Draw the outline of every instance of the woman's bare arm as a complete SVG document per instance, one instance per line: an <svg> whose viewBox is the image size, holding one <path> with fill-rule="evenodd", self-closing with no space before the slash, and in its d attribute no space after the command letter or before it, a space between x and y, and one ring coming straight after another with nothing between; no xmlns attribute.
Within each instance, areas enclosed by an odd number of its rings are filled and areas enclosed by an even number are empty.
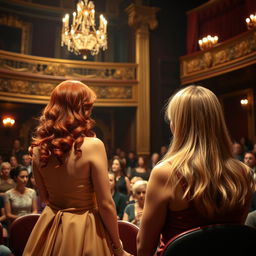
<svg viewBox="0 0 256 256"><path fill-rule="evenodd" d="M158 245L161 231L163 227L168 207L168 193L166 189L166 169L162 166L160 167L156 167L152 170L150 178L147 187L146 198L141 221L140 228L137 238L137 242L138 256L150 256L154 255Z"/></svg>
<svg viewBox="0 0 256 256"><path fill-rule="evenodd" d="M111 242L112 240L113 247L118 248L121 246L120 240L119 239L119 235L117 221L117 215L115 205L111 194L109 181L108 174L108 167L106 154L105 149L103 142L96 138L94 138L86 143L86 152L85 154L90 161L92 177L92 179L95 190L99 211L103 222L110 236Z"/></svg>

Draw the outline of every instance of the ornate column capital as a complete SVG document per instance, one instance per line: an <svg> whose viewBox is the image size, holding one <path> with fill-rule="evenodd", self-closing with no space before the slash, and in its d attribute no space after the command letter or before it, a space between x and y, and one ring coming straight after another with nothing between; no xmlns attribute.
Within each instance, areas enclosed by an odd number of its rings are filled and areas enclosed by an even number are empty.
<svg viewBox="0 0 256 256"><path fill-rule="evenodd" d="M133 27L136 29L147 26L149 28L152 30L157 28L158 24L157 17L156 19L156 14L160 9L160 8L131 4L131 5L127 7L125 11L127 12L128 16L128 22L129 26Z"/></svg>

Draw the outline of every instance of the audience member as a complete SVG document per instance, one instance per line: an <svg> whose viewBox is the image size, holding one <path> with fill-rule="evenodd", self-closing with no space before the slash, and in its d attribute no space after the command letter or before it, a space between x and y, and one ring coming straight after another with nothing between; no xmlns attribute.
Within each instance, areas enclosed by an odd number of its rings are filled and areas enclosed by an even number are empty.
<svg viewBox="0 0 256 256"><path fill-rule="evenodd" d="M24 149L21 147L21 143L19 139L15 139L13 143L13 147L11 151L11 155L10 153L11 156L15 156L18 161L19 164L23 163L22 162L22 156L26 153Z"/></svg>
<svg viewBox="0 0 256 256"><path fill-rule="evenodd" d="M159 244L158 253L169 240L176 235L194 227L218 223L244 224L250 204L250 199L254 189L254 181L249 167L232 156L231 141L227 130L221 105L213 92L201 86L189 86L180 90L170 98L167 108L166 113L173 136L171 146L163 159L152 171L147 189L145 204L139 232L137 238L138 256L153 256Z"/></svg>
<svg viewBox="0 0 256 256"><path fill-rule="evenodd" d="M136 167L131 169L131 171L129 175L129 179L133 178L134 176L138 176L143 178L144 180L148 180L150 175L150 171L147 169L147 165L145 161L145 158L143 156L139 156L138 159L137 165Z"/></svg>
<svg viewBox="0 0 256 256"><path fill-rule="evenodd" d="M11 156L9 162L10 160L11 169L14 168L16 168L19 164L17 159L16 156Z"/></svg>
<svg viewBox="0 0 256 256"><path fill-rule="evenodd" d="M26 185L28 181L28 173L27 169L23 166L19 166L13 169L12 169L10 174L11 178L15 181L16 185L15 188L13 188L5 192L5 205L6 215L8 219L12 221L20 216L21 216L33 213L37 213L37 201L35 189L27 188Z"/></svg>
<svg viewBox="0 0 256 256"><path fill-rule="evenodd" d="M243 161L243 157L244 158L241 144L237 142L234 142L232 145L233 153L233 157L238 160Z"/></svg>
<svg viewBox="0 0 256 256"><path fill-rule="evenodd" d="M126 165L127 169L130 168L135 168L137 163L136 154L134 151L129 151L127 157Z"/></svg>
<svg viewBox="0 0 256 256"><path fill-rule="evenodd" d="M256 157L255 152L254 154L251 150L250 152L246 152L244 155L244 163L251 168L253 172L253 176L256 182Z"/></svg>
<svg viewBox="0 0 256 256"><path fill-rule="evenodd" d="M127 165L126 154L124 150L121 150L119 156L121 160L125 163L125 167Z"/></svg>
<svg viewBox="0 0 256 256"><path fill-rule="evenodd" d="M0 196L0 222L2 225L2 237L4 241L5 244L7 244L8 233L7 229L8 231L8 225L5 211L4 202L4 197L2 196ZM1 256L1 253L0 255Z"/></svg>
<svg viewBox="0 0 256 256"><path fill-rule="evenodd" d="M124 210L126 206L127 196L117 191L116 188L115 174L113 172L109 172L108 174L110 186L112 197L115 203L116 208L117 216L118 219L122 219L123 217Z"/></svg>
<svg viewBox="0 0 256 256"><path fill-rule="evenodd" d="M147 188L147 181L143 180L139 180L135 182L132 189L133 190L133 194L136 201L127 205L124 211L123 220L128 221L138 226L140 226L140 223L144 206L146 190Z"/></svg>
<svg viewBox="0 0 256 256"><path fill-rule="evenodd" d="M31 158L29 154L26 154L22 155L22 165L26 167L28 171L29 174L32 173L32 167Z"/></svg>
<svg viewBox="0 0 256 256"><path fill-rule="evenodd" d="M165 154L166 154L168 149L167 146L163 145L160 147L160 158L163 158Z"/></svg>
<svg viewBox="0 0 256 256"><path fill-rule="evenodd" d="M136 200L134 195L133 193L133 189L132 191L133 186L135 183L136 182L139 180L143 180L143 178L136 176L134 176L130 181L130 193L128 197L127 204L131 203L135 203Z"/></svg>
<svg viewBox="0 0 256 256"><path fill-rule="evenodd" d="M249 139L245 137L241 137L240 140L240 144L242 149L242 153L243 152L251 151L252 149L252 144L249 140Z"/></svg>
<svg viewBox="0 0 256 256"><path fill-rule="evenodd" d="M151 156L149 164L149 168L147 168L151 171L156 165L160 159L160 157L159 153L155 152L151 155Z"/></svg>
<svg viewBox="0 0 256 256"><path fill-rule="evenodd" d="M252 152L255 153L256 153L256 142L254 145L253 143Z"/></svg>
<svg viewBox="0 0 256 256"><path fill-rule="evenodd" d="M10 176L11 166L9 162L3 162L0 166L0 196L4 196L6 191L10 189L15 187L15 182L13 180Z"/></svg>
<svg viewBox="0 0 256 256"><path fill-rule="evenodd" d="M128 178L125 173L125 163L118 157L114 157L112 161L111 167L111 171L115 174L116 186L116 190L121 193L126 195L127 197L130 193L130 182Z"/></svg>
<svg viewBox="0 0 256 256"><path fill-rule="evenodd" d="M94 101L96 100L96 95L90 88L81 82L69 80L58 84L50 95L50 100L43 111L30 148L33 164L33 172L41 197L47 204L34 227L24 250L23 255L75 255L82 255L127 256L131 254L124 252L118 233L118 226L115 205L111 195L107 171L108 165L106 152L103 142L94 135L93 128L95 123L90 117Z"/></svg>

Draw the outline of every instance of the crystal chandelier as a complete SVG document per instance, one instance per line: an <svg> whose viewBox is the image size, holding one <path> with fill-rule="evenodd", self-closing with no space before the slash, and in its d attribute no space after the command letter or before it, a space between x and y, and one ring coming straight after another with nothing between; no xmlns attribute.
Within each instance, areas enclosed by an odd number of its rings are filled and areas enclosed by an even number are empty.
<svg viewBox="0 0 256 256"><path fill-rule="evenodd" d="M80 0L77 4L77 12L73 12L73 17L71 26L69 29L69 14L66 14L62 21L63 21L61 46L67 45L68 51L73 52L78 55L82 54L84 59L87 59L87 55L90 53L94 55L98 54L100 49L105 50L107 49L107 21L101 13L100 17L100 21L98 30L96 30L95 25L95 15L94 4L92 1L84 0Z"/></svg>

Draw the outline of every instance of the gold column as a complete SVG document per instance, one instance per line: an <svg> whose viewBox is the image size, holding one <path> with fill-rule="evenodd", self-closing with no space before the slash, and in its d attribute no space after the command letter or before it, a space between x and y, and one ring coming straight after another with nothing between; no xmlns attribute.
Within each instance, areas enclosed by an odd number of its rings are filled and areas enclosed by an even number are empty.
<svg viewBox="0 0 256 256"><path fill-rule="evenodd" d="M128 14L128 24L135 29L135 32L136 64L138 64L137 74L138 86L138 105L136 115L136 149L138 154L143 155L150 155L150 67L149 44L149 29L153 30L157 27L158 23L156 18L156 14L159 8L131 4L126 10Z"/></svg>

